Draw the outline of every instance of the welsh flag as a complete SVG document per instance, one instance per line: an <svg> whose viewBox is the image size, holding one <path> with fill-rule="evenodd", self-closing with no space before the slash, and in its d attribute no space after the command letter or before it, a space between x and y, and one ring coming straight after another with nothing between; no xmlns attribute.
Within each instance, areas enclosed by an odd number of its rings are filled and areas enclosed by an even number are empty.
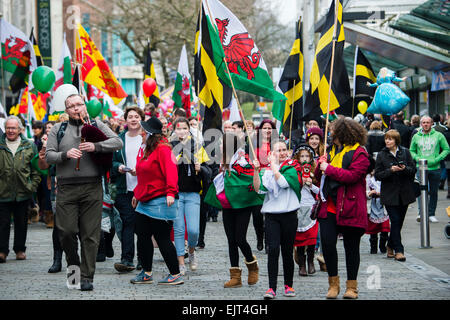
<svg viewBox="0 0 450 320"><path fill-rule="evenodd" d="M53 88L54 92L60 85L65 84L72 84L72 75L71 58L71 54L66 40L66 36L64 33L64 39L60 57L58 67L56 73L56 80Z"/></svg>
<svg viewBox="0 0 450 320"><path fill-rule="evenodd" d="M117 103L127 97L127 93L123 89L115 77L103 56L84 28L78 23L78 34L79 36L76 42L76 61L81 64L81 77L83 81L94 86L108 95Z"/></svg>
<svg viewBox="0 0 450 320"><path fill-rule="evenodd" d="M4 70L14 73L18 67L22 68L28 72L28 75L34 71L37 65L36 58L32 44L28 38L22 31L10 24L4 19L2 17L0 25L0 36L2 55L2 62ZM33 88L32 81L28 81L31 90Z"/></svg>
<svg viewBox="0 0 450 320"><path fill-rule="evenodd" d="M214 63L218 71L218 75L227 85L231 87L231 83L223 57L225 57L231 76L234 86L238 90L247 92L273 100L286 100L285 96L275 90L266 65L259 50L247 30L234 14L218 0L203 0L203 6L205 10L209 24L209 31L214 54Z"/></svg>
<svg viewBox="0 0 450 320"><path fill-rule="evenodd" d="M254 190L253 181L254 167L250 164L248 155L243 149L239 149L233 156L230 161L230 174L226 171L216 176L205 197L205 202L217 208L222 209L222 205L217 198L224 195L227 201L233 209L245 208L251 206L262 205L264 199L264 195L259 194Z"/></svg>
<svg viewBox="0 0 450 320"><path fill-rule="evenodd" d="M41 120L45 117L47 108L47 100L51 93L35 93L32 91L30 92L28 86L22 90L19 103L15 106L11 107L10 114L13 115L25 114L33 120Z"/></svg>
<svg viewBox="0 0 450 320"><path fill-rule="evenodd" d="M175 82L175 85L173 93L172 100L174 100L176 107L185 109L188 119L191 115L191 110L190 105L193 100L192 89L192 81L189 72L187 54L185 45L183 45L178 66L178 70Z"/></svg>

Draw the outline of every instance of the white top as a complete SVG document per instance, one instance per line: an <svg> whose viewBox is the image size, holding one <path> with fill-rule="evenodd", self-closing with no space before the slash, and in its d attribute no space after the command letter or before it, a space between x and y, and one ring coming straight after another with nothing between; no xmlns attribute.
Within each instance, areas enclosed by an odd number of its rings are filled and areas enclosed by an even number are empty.
<svg viewBox="0 0 450 320"><path fill-rule="evenodd" d="M290 187L283 175L276 181L272 170L265 170L261 181L264 186L268 191L261 191L258 193L266 193L261 211L263 213L272 213L270 214L285 213L294 211L300 208L300 203L296 194Z"/></svg>
<svg viewBox="0 0 450 320"><path fill-rule="evenodd" d="M311 186L304 185L301 190L301 199L300 206L303 207L312 207L317 202L311 193L311 191L316 194L318 194L320 190L319 189L316 185L312 184Z"/></svg>
<svg viewBox="0 0 450 320"><path fill-rule="evenodd" d="M129 136L128 131L125 135L125 141L126 163L126 167L133 169L136 167L136 161L138 153L142 143L142 137L139 135L132 137ZM133 191L137 184L137 177L130 174L131 173L126 173L127 191Z"/></svg>
<svg viewBox="0 0 450 320"><path fill-rule="evenodd" d="M17 150L21 142L21 140L20 135L15 141L11 141L6 138L5 140L6 140L7 147L9 148L13 155L13 157L14 157Z"/></svg>

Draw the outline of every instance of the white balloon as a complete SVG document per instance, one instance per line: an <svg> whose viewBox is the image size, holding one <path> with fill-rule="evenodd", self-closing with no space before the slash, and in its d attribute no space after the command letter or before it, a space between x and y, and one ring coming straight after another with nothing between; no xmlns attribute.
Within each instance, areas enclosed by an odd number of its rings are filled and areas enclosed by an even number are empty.
<svg viewBox="0 0 450 320"><path fill-rule="evenodd" d="M63 84L57 88L53 95L52 103L54 108L54 111L57 112L65 111L65 101L67 97L73 94L78 94L78 91L76 87L71 84Z"/></svg>

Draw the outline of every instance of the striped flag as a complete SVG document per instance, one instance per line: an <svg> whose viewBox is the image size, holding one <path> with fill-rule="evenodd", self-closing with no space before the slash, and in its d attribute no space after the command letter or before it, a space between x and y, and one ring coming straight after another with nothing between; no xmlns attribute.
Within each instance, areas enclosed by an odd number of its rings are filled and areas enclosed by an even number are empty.
<svg viewBox="0 0 450 320"><path fill-rule="evenodd" d="M186 117L190 118L191 114L191 101L193 101L192 88L192 81L189 72L188 62L186 49L185 45L183 45L178 66L177 77L176 75L175 85L172 98L177 108L183 108L186 112Z"/></svg>
<svg viewBox="0 0 450 320"><path fill-rule="evenodd" d="M278 89L286 96L287 100L285 101L274 101L272 109L272 113L275 118L282 123L282 129L284 136L289 137L291 132L299 127L301 117L303 108L303 85L302 81L303 77L304 63L302 51L301 32L302 34L301 22L298 20L296 31L296 37L278 84ZM291 116L292 118L292 128L291 125Z"/></svg>
<svg viewBox="0 0 450 320"><path fill-rule="evenodd" d="M354 75L354 87L353 94L355 101L355 105L357 105L359 101L363 100L367 102L369 106L375 94L376 88L374 87L368 87L366 82L375 83L376 81L376 76L375 76L371 65L369 61L365 56L360 48L357 46L355 50Z"/></svg>
<svg viewBox="0 0 450 320"><path fill-rule="evenodd" d="M310 87L306 95L305 108L303 116L305 120L327 113L330 79L330 74L332 58L333 37L335 32L335 4L337 4L337 16L336 35L333 77L332 81L330 98L329 111L335 110L346 103L350 97L350 89L348 77L343 56L345 39L343 22L342 18L343 14L342 0L333 0L326 18L316 49L315 57L310 76Z"/></svg>
<svg viewBox="0 0 450 320"><path fill-rule="evenodd" d="M227 85L218 77L218 73L215 62L216 62L211 39L214 30L212 25L205 13L205 9L202 4L201 13L198 18L195 40L195 82L194 82L198 95L199 100L205 107L203 119L203 132L209 129L214 128L220 130L222 129L222 110L231 103L232 92L231 88ZM219 65L222 60L219 59Z"/></svg>
<svg viewBox="0 0 450 320"><path fill-rule="evenodd" d="M58 66L56 72L56 80L53 88L54 92L60 85L65 84L72 84L72 76L71 55L66 39L66 35L64 34L63 46L62 48Z"/></svg>
<svg viewBox="0 0 450 320"><path fill-rule="evenodd" d="M151 55L150 45L150 41L148 39L147 46L147 53L145 66L144 75L144 80L148 78L152 78L156 81L156 76L154 68L154 66ZM158 85L157 85L155 90L152 95L152 96L148 97L144 96L145 103L149 103L149 102L153 103L156 108L159 104L160 102L160 97L159 92Z"/></svg>

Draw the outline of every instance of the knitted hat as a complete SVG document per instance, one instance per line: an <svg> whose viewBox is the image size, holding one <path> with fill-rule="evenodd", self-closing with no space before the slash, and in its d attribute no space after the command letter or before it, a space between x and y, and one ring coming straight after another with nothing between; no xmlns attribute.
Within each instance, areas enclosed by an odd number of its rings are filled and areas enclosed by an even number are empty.
<svg viewBox="0 0 450 320"><path fill-rule="evenodd" d="M306 140L307 142L312 135L317 135L319 136L321 141L323 141L324 134L323 133L322 129L321 129L317 127L312 127L308 129L306 133Z"/></svg>
<svg viewBox="0 0 450 320"><path fill-rule="evenodd" d="M315 153L314 149L307 144L301 144L294 150L293 155L294 156L299 152L302 150L305 150L309 152L311 156L311 160L312 158L313 160Z"/></svg>

